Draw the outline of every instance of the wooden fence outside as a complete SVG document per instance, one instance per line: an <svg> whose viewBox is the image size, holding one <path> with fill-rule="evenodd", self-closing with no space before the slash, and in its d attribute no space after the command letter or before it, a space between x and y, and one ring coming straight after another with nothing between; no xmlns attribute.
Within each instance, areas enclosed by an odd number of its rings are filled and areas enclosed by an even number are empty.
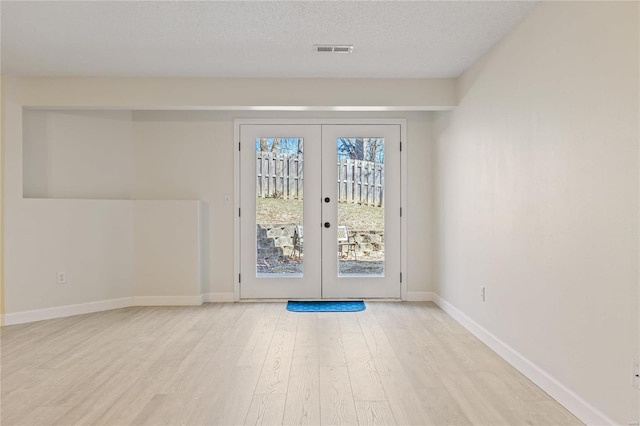
<svg viewBox="0 0 640 426"><path fill-rule="evenodd" d="M380 207L384 206L384 164L346 158L338 158L338 201Z"/></svg>
<svg viewBox="0 0 640 426"><path fill-rule="evenodd" d="M302 154L289 154L265 152L256 152L256 193L259 198L303 199L304 179L303 175L304 163ZM337 166L338 201L380 207L384 206L384 164L346 158L339 158Z"/></svg>

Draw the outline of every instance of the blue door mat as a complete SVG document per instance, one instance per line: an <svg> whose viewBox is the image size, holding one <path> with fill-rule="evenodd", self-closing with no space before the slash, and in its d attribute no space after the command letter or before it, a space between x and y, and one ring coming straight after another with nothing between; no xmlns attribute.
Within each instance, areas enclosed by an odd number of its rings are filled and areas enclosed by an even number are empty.
<svg viewBox="0 0 640 426"><path fill-rule="evenodd" d="M357 312L365 310L366 308L364 301L288 301L286 310L294 312Z"/></svg>

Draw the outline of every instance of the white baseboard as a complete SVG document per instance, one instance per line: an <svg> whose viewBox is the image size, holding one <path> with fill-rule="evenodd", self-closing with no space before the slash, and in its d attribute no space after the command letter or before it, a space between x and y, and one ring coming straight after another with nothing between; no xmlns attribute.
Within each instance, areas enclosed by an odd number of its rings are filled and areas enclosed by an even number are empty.
<svg viewBox="0 0 640 426"><path fill-rule="evenodd" d="M65 317L128 307L132 306L132 298L126 298L112 299L108 300L69 305L12 313L5 314L3 317L3 325L13 325L38 321Z"/></svg>
<svg viewBox="0 0 640 426"><path fill-rule="evenodd" d="M224 293L208 293L203 295L204 302L216 303L217 302L234 302L234 293L232 292L226 292Z"/></svg>
<svg viewBox="0 0 640 426"><path fill-rule="evenodd" d="M433 301L435 296L435 293L431 292L408 292L407 295L406 301L413 301L417 302L424 301Z"/></svg>
<svg viewBox="0 0 640 426"><path fill-rule="evenodd" d="M2 325L13 325L58 318L122 308L134 306L184 306L201 305L206 298L208 302L208 295L202 295L198 296L142 296L130 297L55 307L6 314L2 316ZM233 301L233 293L228 293L232 296L230 301ZM213 300L216 301L228 301L226 300ZM226 297L227 293L223 293Z"/></svg>
<svg viewBox="0 0 640 426"><path fill-rule="evenodd" d="M133 297L133 306L182 306L201 305L203 302L203 294L198 296L137 296Z"/></svg>
<svg viewBox="0 0 640 426"><path fill-rule="evenodd" d="M612 425L616 423L603 413L592 406L575 393L545 371L505 343L447 301L435 294L433 300L439 307L462 325L499 355L572 413L587 425Z"/></svg>

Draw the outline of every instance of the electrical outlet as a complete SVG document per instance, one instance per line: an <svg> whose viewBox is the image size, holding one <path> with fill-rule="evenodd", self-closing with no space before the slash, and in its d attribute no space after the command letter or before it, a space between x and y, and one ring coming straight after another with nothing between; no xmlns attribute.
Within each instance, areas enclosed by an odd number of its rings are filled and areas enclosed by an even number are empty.
<svg viewBox="0 0 640 426"><path fill-rule="evenodd" d="M480 295L483 302L487 301L486 300L486 287L484 286L483 285L480 289Z"/></svg>
<svg viewBox="0 0 640 426"><path fill-rule="evenodd" d="M66 282L66 272L58 272L57 275L57 283L60 284L65 284Z"/></svg>
<svg viewBox="0 0 640 426"><path fill-rule="evenodd" d="M639 363L637 359L633 359L632 362L632 386L635 388L640 390L640 367Z"/></svg>

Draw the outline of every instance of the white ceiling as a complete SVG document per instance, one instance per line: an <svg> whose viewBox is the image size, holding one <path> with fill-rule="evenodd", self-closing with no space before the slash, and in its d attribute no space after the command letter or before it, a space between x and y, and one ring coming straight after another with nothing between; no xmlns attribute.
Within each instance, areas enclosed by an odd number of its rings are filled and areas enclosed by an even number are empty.
<svg viewBox="0 0 640 426"><path fill-rule="evenodd" d="M510 31L534 6L535 2L505 1L382 1L164 1L0 1L1 21L2 73L17 75L94 76L243 77L421 78L456 77ZM354 44L353 54L322 54L313 52L312 45L321 43Z"/></svg>

